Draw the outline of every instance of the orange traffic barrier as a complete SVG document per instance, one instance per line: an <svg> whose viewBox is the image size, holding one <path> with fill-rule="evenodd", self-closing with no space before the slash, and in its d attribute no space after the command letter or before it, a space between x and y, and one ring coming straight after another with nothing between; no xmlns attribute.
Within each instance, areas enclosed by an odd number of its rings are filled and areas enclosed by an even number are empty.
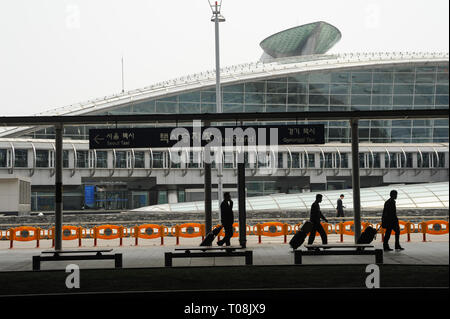
<svg viewBox="0 0 450 319"><path fill-rule="evenodd" d="M63 225L62 228L62 240L78 240L78 246L81 247L82 245L82 238L86 238L87 236L87 230L84 228L79 226ZM54 227L53 227L48 230L47 234L47 238L52 240L52 247L54 247L55 243L55 238Z"/></svg>
<svg viewBox="0 0 450 319"><path fill-rule="evenodd" d="M179 245L179 239L180 237L189 238L202 237L202 241L204 239L205 233L205 225L198 223L184 223L186 224L176 225L171 229L171 234L176 237L176 245Z"/></svg>
<svg viewBox="0 0 450 319"><path fill-rule="evenodd" d="M143 225L135 226L133 229L133 234L132 234L135 238L135 245L138 245L138 238L149 239L161 238L161 245L164 245L164 238L168 233L168 229L167 227L163 225L149 224L145 224Z"/></svg>
<svg viewBox="0 0 450 319"><path fill-rule="evenodd" d="M120 239L120 246L122 246L123 242L124 233L127 231L123 226L111 225L102 225L100 226L96 226L93 228L94 246L97 246L97 240L100 239L109 240L116 239Z"/></svg>
<svg viewBox="0 0 450 319"><path fill-rule="evenodd" d="M414 232L415 232L415 228L414 224L408 221L404 222L406 221L399 220L400 234L401 235L407 234L407 240L409 243L410 239L410 234ZM383 242L386 231L386 229L381 227L381 223L377 223L377 227L380 227L378 231L382 234L381 239ZM391 230L391 235L392 235L396 232L392 231Z"/></svg>
<svg viewBox="0 0 450 319"><path fill-rule="evenodd" d="M239 235L239 223L233 223L233 230L234 230L232 238L240 236ZM222 228L218 235L218 239L220 240L220 236L221 237L225 236L225 233L224 228ZM251 227L248 225L246 225L246 234L249 235L252 233ZM213 228L220 226L221 225L217 225Z"/></svg>
<svg viewBox="0 0 450 319"><path fill-rule="evenodd" d="M265 222L267 223L258 224L253 227L253 233L257 235L258 235L258 243L261 243L261 237L264 236L274 237L279 236L284 236L284 243L288 242L287 241L287 236L292 230L292 226L288 224L279 222Z"/></svg>
<svg viewBox="0 0 450 319"><path fill-rule="evenodd" d="M422 233L423 235L423 240L425 243L426 239L426 234L439 235L449 234L449 222L442 220L431 220L427 221L424 221L418 224L418 231Z"/></svg>
<svg viewBox="0 0 450 319"><path fill-rule="evenodd" d="M36 248L39 248L39 243L41 236L41 229L37 227L25 226L19 226L21 227L11 228L9 231L10 248L13 248L13 242L16 241L31 241L36 240Z"/></svg>

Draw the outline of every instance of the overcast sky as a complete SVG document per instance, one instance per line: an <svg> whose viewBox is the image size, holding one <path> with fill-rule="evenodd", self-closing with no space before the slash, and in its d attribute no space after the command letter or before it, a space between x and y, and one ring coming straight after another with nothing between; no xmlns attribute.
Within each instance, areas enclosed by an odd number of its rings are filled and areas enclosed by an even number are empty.
<svg viewBox="0 0 450 319"><path fill-rule="evenodd" d="M0 95L0 116L11 115L29 115L55 108L121 92L121 57L124 56L125 91L147 86L157 82L193 73L214 69L214 24L210 21L211 11L207 0L1 0L0 5ZM269 35L291 27L322 20L336 26L342 33L342 38L329 52L430 51L448 52L449 40L449 0L444 0L273 0L223 0L222 13L227 21L220 24L221 66L257 61L262 53L259 43Z"/></svg>

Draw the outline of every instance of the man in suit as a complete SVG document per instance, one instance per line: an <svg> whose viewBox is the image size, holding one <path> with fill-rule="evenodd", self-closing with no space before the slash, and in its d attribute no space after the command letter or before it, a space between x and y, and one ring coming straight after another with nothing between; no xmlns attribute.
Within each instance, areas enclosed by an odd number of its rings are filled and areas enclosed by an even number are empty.
<svg viewBox="0 0 450 319"><path fill-rule="evenodd" d="M342 201L344 197L344 196L342 193L337 201L337 217L344 217L344 213L343 208L345 208L345 206L343 206L343 202Z"/></svg>
<svg viewBox="0 0 450 319"><path fill-rule="evenodd" d="M398 219L396 212L396 204L395 199L396 201L398 193L395 189L390 192L390 198L385 202L382 217L382 227L386 229L386 230L383 242L383 247L384 251L390 251L394 250L390 248L388 243L393 230L395 233L395 250L401 250L405 249L400 246L400 229Z"/></svg>
<svg viewBox="0 0 450 319"><path fill-rule="evenodd" d="M329 222L328 221L323 215L320 210L320 206L319 204L322 200L322 195L317 193L315 202L312 204L310 214L310 221L312 222L313 226L309 236L308 243L310 245L313 243L316 235L316 232L319 232L320 235L322 240L322 244L327 244L327 235L320 222L321 219L325 220L325 222Z"/></svg>
<svg viewBox="0 0 450 319"><path fill-rule="evenodd" d="M225 191L224 195L224 199L220 206L221 214L221 222L224 228L225 234L224 238L218 241L217 243L220 247L221 246L226 243L226 246L230 246L230 239L232 238L234 230L233 229L233 224L234 220L232 208L233 208L233 202L231 199L230 193Z"/></svg>

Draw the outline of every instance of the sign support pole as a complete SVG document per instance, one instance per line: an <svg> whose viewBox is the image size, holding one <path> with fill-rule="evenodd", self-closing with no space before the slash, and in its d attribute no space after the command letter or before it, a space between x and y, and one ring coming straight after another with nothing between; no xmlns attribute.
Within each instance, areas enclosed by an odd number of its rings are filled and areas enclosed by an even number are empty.
<svg viewBox="0 0 450 319"><path fill-rule="evenodd" d="M63 125L60 123L55 125L55 190L55 230L54 234L55 242L55 250L62 250L62 233L63 211L63 207L62 194L63 190L62 179L62 172L63 160L62 156L63 152L63 133L62 135Z"/></svg>

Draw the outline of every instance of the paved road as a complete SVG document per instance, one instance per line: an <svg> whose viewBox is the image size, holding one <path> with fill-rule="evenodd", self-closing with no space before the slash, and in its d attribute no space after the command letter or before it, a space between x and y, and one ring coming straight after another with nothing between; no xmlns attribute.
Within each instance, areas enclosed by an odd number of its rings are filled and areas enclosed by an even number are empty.
<svg viewBox="0 0 450 319"><path fill-rule="evenodd" d="M449 264L449 235L427 236L428 242L422 242L421 234L413 234L410 242L406 242L406 237L402 236L402 245L406 250L399 252L384 253L384 263L389 264ZM173 250L176 246L175 238L167 237L162 247L159 239L149 240L140 240L139 246L134 246L134 239L125 238L122 248L117 240L99 240L97 248L109 247L123 254L123 268L164 267L164 252ZM0 271L27 271L32 269L31 259L33 255L37 255L43 250L51 249L51 240L42 240L39 248L35 248L36 242L14 242L14 249L9 249L9 241L0 241ZM254 265L278 265L294 263L294 255L288 244L283 244L283 237L263 237L261 245L257 241L257 236L248 236L247 247L253 250L253 259ZM202 266L225 265L245 265L245 260L241 257L218 257L216 258L182 258L173 260L173 266ZM374 263L374 256L303 256L303 264L339 264L358 263L365 264ZM110 268L114 266L113 261L107 260L103 261L76 261L80 268ZM75 262L65 261L59 262L43 262L41 270L52 269L64 269L66 265ZM181 238L179 247L199 246L200 238ZM63 248L77 248L77 241L64 241ZM83 239L83 248L93 248L93 239ZM329 235L329 243L339 243L339 235ZM382 248L381 238L377 238L374 244L376 248ZM344 243L352 243L353 239L345 236ZM238 245L238 238L232 238L232 245ZM320 243L320 238L316 238L316 243Z"/></svg>

